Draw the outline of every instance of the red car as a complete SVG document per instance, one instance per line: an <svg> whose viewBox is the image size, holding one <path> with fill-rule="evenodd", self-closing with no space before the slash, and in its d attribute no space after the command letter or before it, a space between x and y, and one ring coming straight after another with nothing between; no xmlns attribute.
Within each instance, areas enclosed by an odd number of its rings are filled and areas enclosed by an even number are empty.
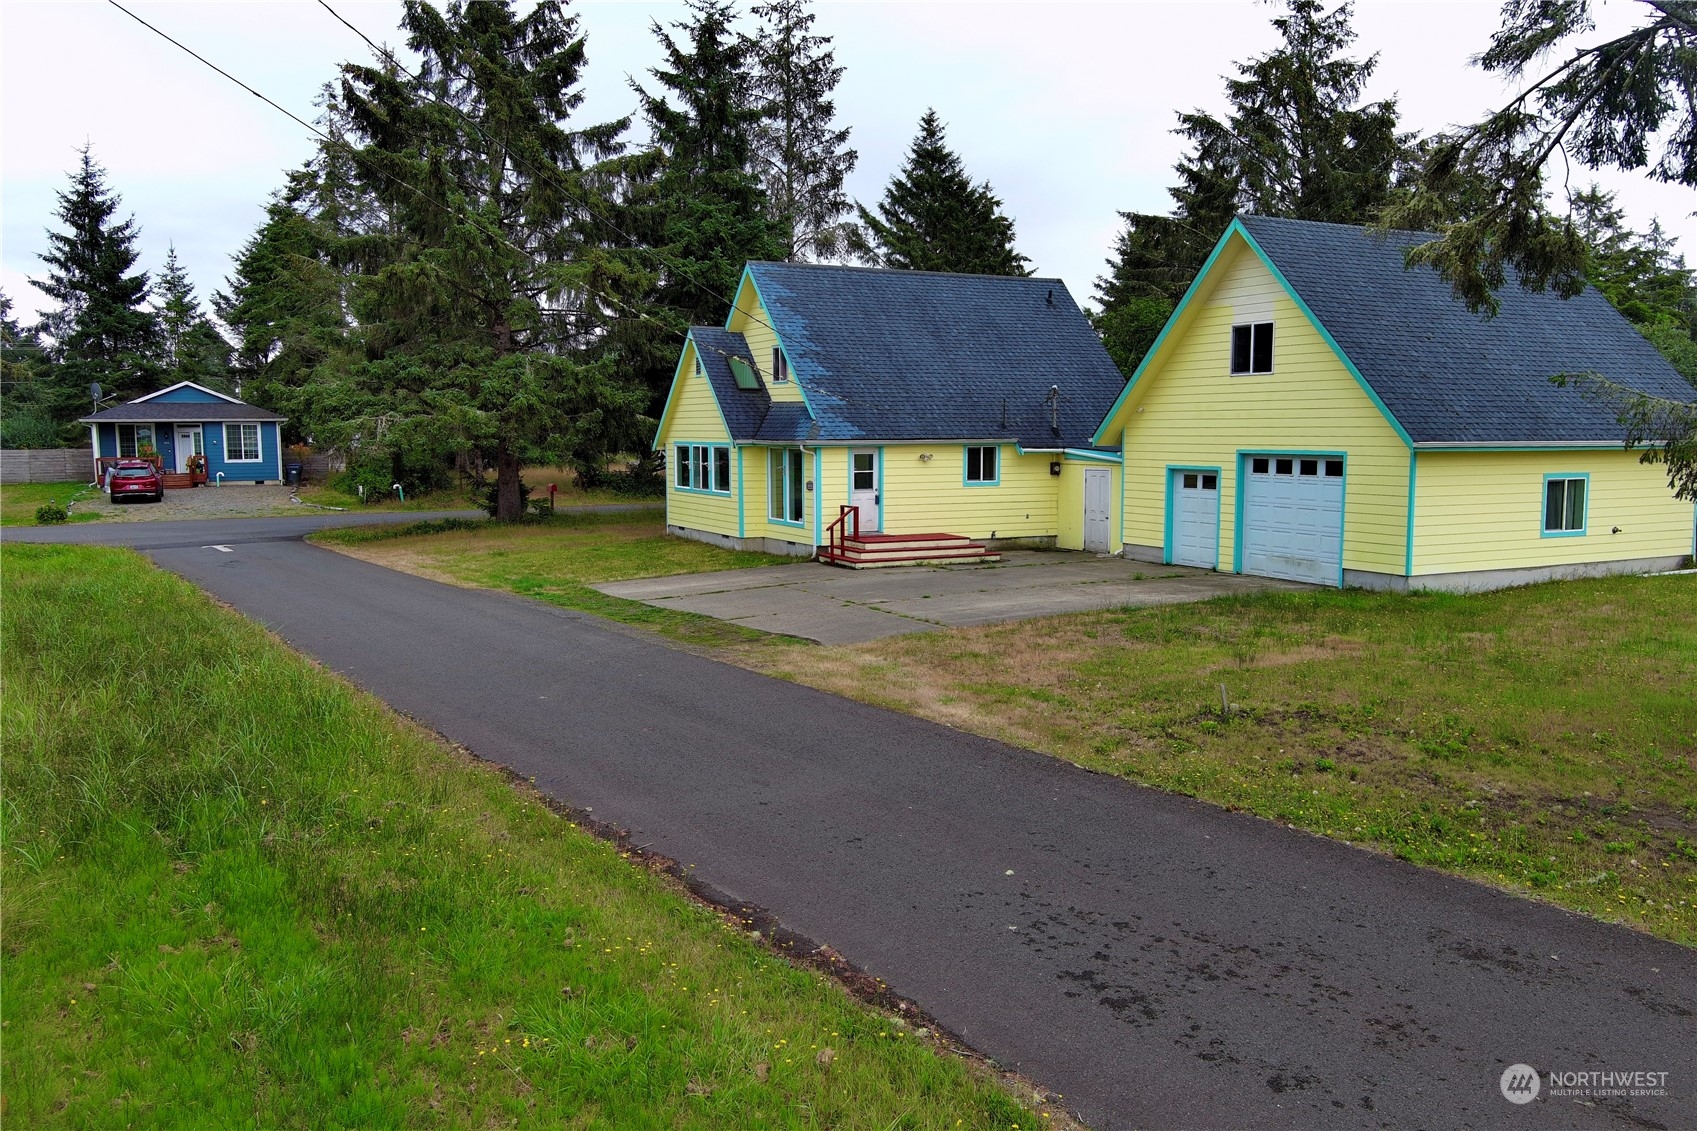
<svg viewBox="0 0 1697 1131"><path fill-rule="evenodd" d="M162 501L164 488L162 477L152 464L144 460L121 460L110 470L108 477L108 488L113 504L124 498L149 497L155 502Z"/></svg>

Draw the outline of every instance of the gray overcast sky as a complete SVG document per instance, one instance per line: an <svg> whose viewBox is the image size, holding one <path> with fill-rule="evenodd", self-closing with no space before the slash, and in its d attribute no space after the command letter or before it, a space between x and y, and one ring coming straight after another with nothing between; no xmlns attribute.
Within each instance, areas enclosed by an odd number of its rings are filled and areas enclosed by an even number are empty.
<svg viewBox="0 0 1697 1131"><path fill-rule="evenodd" d="M844 73L836 104L861 158L850 191L871 205L898 166L924 109L935 106L972 175L990 181L1017 223L1018 245L1043 275L1060 276L1081 302L1091 295L1123 210L1163 211L1181 143L1171 132L1175 110L1223 107L1223 74L1276 41L1268 20L1283 7L1247 0L1150 3L819 3L816 31L832 37ZM144 266L155 271L173 241L203 296L222 286L233 254L251 233L283 172L310 157L313 141L302 129L102 2L0 4L0 283L26 319L43 299L26 278L38 273L55 197L85 138L140 224ZM1497 3L1363 1L1356 6L1357 53L1381 55L1370 97L1398 96L1404 126L1424 132L1475 119L1506 96L1499 81L1467 65L1499 23ZM310 121L316 93L344 59L369 60L369 48L314 2L134 3L146 19ZM575 4L588 40L585 122L620 117L635 108L625 77L642 77L658 56L648 23L682 18L681 4L602 2ZM1573 170L1576 188L1594 179L1616 192L1636 227L1659 215L1690 258L1697 249L1692 192L1634 175ZM330 1L375 40L399 45L398 3ZM1639 23L1644 5L1637 0L1602 0L1599 36Z"/></svg>

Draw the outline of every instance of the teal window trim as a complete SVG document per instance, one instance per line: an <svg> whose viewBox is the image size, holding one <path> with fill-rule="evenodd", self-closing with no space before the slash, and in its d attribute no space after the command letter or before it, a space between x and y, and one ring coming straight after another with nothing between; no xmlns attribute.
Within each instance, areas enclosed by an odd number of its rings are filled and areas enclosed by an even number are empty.
<svg viewBox="0 0 1697 1131"><path fill-rule="evenodd" d="M1543 488L1540 496L1539 507L1541 537L1552 538L1582 537L1588 535L1589 510L1591 495L1588 472L1565 472L1561 473L1546 473L1543 477ZM1547 525L1548 519L1547 509L1550 483L1557 480L1564 481L1580 480L1584 483L1582 504L1581 525L1576 529L1550 530ZM1564 490L1564 513L1566 499Z"/></svg>
<svg viewBox="0 0 1697 1131"><path fill-rule="evenodd" d="M1165 506L1163 536L1163 564L1173 564L1175 475L1184 473L1211 474L1216 475L1216 548L1214 569L1219 569L1219 546L1218 535L1223 504L1224 482L1223 469L1219 466L1176 464L1166 464Z"/></svg>
<svg viewBox="0 0 1697 1131"><path fill-rule="evenodd" d="M1002 464L1001 445L962 445L962 482L964 487L990 487L999 486ZM995 460L996 470L995 478L974 480L968 477L969 452L975 449L990 449L996 452Z"/></svg>
<svg viewBox="0 0 1697 1131"><path fill-rule="evenodd" d="M772 524L803 530L807 529L805 483L802 498L801 518L793 519L771 514L772 470L773 456L782 453L783 473L783 485L782 496L787 515L791 492L790 476L792 453L806 455L800 448L767 448L767 521ZM805 458L801 464L801 474L805 481L806 471ZM819 453L815 449L814 456L817 464ZM815 491L816 503L820 492Z"/></svg>
<svg viewBox="0 0 1697 1131"><path fill-rule="evenodd" d="M1343 588L1347 545L1346 541L1348 506L1347 488L1349 455L1347 451L1257 448L1238 450L1234 506L1233 573L1243 574L1243 535L1246 507L1249 460L1257 456L1290 457L1304 457L1322 459L1341 459L1344 465L1340 493L1340 508L1338 588Z"/></svg>
<svg viewBox="0 0 1697 1131"><path fill-rule="evenodd" d="M694 485L694 472L696 465L694 458L695 449L707 449L707 472L710 482L716 465L716 451L725 450L728 454L733 445L721 443L686 441L673 441L668 446L670 454L675 455L677 448L689 448L693 459L689 462L691 483L687 486L677 484L677 467L669 468L668 484L669 490L684 494L708 496L722 499L730 497L737 492L734 484L721 491L711 487L703 488ZM740 473L737 477L740 483Z"/></svg>

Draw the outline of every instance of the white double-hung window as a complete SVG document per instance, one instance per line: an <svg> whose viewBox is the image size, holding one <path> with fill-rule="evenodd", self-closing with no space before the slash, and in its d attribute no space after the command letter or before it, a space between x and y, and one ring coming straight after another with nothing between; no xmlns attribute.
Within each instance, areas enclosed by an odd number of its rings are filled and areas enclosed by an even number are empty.
<svg viewBox="0 0 1697 1131"><path fill-rule="evenodd" d="M224 458L226 462L257 462L261 461L260 440L260 426L256 423L227 423L224 425L225 447Z"/></svg>

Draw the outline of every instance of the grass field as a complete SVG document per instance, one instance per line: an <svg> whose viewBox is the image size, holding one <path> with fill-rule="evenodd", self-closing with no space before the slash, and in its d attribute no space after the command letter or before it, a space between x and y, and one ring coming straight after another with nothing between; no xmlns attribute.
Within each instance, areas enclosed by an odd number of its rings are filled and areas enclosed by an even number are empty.
<svg viewBox="0 0 1697 1131"><path fill-rule="evenodd" d="M41 506L54 501L64 506L75 499L91 497L96 494L85 482L43 484L10 484L0 488L0 525L36 525L35 512ZM97 515L72 511L69 521L76 522L95 520Z"/></svg>
<svg viewBox="0 0 1697 1131"><path fill-rule="evenodd" d="M1697 945L1697 576L1562 582L1475 596L1373 594L1361 591L1259 594L1189 605L1083 614L829 648L747 650L740 661L779 676L1047 752L1090 767L1353 842Z"/></svg>
<svg viewBox="0 0 1697 1131"><path fill-rule="evenodd" d="M457 584L506 590L655 631L677 641L701 646L746 645L759 647L777 639L755 630L687 612L659 609L634 601L604 595L589 587L593 583L775 564L793 560L747 551L732 551L665 535L662 509L609 514L559 515L535 524L463 527L453 523L419 523L401 527L351 528L316 533L311 539L367 560Z"/></svg>
<svg viewBox="0 0 1697 1131"><path fill-rule="evenodd" d="M4 545L4 601L3 904L4 1112L7 1127L678 1127L1003 1128L1047 1125L973 1063L937 1053L920 1033L858 1005L833 983L768 954L738 931L482 766L430 739L181 581L118 549ZM157 625L188 646L158 651Z"/></svg>

